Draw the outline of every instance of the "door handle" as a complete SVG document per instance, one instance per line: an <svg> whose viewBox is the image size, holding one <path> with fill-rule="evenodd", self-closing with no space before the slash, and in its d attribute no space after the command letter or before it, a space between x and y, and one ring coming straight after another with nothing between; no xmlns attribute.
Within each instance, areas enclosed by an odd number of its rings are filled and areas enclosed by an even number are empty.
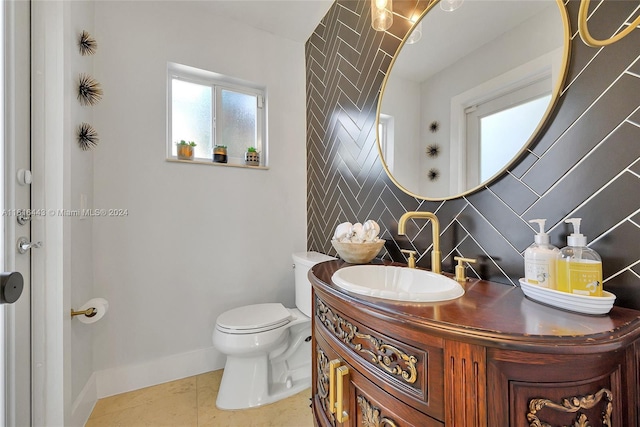
<svg viewBox="0 0 640 427"><path fill-rule="evenodd" d="M341 423L349 421L348 411L344 410L345 405L344 400L346 396L345 388L349 388L349 370L347 366L341 366L341 361L338 359L334 359L329 362L329 408L331 413L336 415L336 420Z"/></svg>
<svg viewBox="0 0 640 427"><path fill-rule="evenodd" d="M7 273L0 273L0 304L11 304L18 300L23 290L24 284L23 276L18 272L9 272Z"/></svg>
<svg viewBox="0 0 640 427"><path fill-rule="evenodd" d="M29 240L25 237L20 237L17 242L17 249L20 254L24 254L29 250L33 248L38 248L42 247L42 242L29 242Z"/></svg>
<svg viewBox="0 0 640 427"><path fill-rule="evenodd" d="M336 386L335 388L336 380L336 371L340 364L340 360L334 359L329 362L329 407L330 413L334 414L336 411Z"/></svg>
<svg viewBox="0 0 640 427"><path fill-rule="evenodd" d="M347 422L349 418L348 412L344 408L344 403L345 393L345 388L349 388L349 368L346 366L341 366L337 368L336 388L337 390L336 415L337 421L341 423Z"/></svg>

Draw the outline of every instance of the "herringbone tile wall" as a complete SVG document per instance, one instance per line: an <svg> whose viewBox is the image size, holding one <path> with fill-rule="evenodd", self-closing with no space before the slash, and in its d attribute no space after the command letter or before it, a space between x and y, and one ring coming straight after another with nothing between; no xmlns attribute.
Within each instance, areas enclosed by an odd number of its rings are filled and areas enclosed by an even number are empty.
<svg viewBox="0 0 640 427"><path fill-rule="evenodd" d="M576 34L578 1L566 3L572 30L571 61L564 89L551 121L527 154L498 181L469 196L441 202L423 201L409 196L397 189L385 173L378 156L375 127L379 91L393 55L409 27L408 21L401 18L426 9L427 1L394 1L394 11L399 14L388 32L376 32L370 27L369 1L337 0L306 44L307 86L307 119L308 249L335 255L330 240L337 225L342 222L361 222L374 218L381 226L386 243L383 258L405 262L401 249L415 249L420 255L418 265L428 267L431 242L431 226L420 222L411 223L402 239L396 234L399 216L410 210L435 211L441 222L441 244L444 271L453 271L452 258L458 255L479 259L468 271L471 276L514 285L523 274L523 252L532 243L534 232L527 220L547 217L553 245L564 247L569 230L563 219L582 216L584 233L603 258L605 288L618 296L617 305L640 309L640 29L618 43L601 49L587 47ZM588 21L593 35L611 35L640 13L638 1L604 1Z"/></svg>

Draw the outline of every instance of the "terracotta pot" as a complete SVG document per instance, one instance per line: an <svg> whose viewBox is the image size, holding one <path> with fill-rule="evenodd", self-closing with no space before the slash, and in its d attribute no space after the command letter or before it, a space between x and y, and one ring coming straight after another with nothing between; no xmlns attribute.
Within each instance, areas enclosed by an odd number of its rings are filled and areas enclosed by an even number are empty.
<svg viewBox="0 0 640 427"><path fill-rule="evenodd" d="M177 155L178 159L183 160L193 160L194 154L194 147L189 145L177 145Z"/></svg>

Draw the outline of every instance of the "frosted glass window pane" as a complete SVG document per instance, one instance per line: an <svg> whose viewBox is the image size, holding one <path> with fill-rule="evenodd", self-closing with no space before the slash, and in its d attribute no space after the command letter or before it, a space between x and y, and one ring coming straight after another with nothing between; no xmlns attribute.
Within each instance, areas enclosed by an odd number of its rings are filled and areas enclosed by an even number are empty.
<svg viewBox="0 0 640 427"><path fill-rule="evenodd" d="M539 122L530 120L531 117L542 117L549 103L551 94L481 118L481 173L480 182L487 180L496 173L515 156L533 132Z"/></svg>
<svg viewBox="0 0 640 427"><path fill-rule="evenodd" d="M216 145L228 145L228 157L243 158L247 148L251 146L257 147L257 100L255 95L250 95L223 89L221 92L221 101L222 107L217 116L218 139Z"/></svg>
<svg viewBox="0 0 640 427"><path fill-rule="evenodd" d="M212 144L211 140L212 130L212 91L211 87L175 79L172 79L172 139L173 143L172 152L173 157L177 155L175 143L181 140L196 142L195 158L211 158L212 152Z"/></svg>

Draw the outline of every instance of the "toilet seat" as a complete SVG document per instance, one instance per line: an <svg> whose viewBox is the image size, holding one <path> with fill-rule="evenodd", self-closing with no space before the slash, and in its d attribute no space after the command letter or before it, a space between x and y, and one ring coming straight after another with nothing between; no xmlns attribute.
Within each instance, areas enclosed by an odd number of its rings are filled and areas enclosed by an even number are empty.
<svg viewBox="0 0 640 427"><path fill-rule="evenodd" d="M266 303L260 304L249 305L232 309L221 314L216 321L216 329L222 332L232 334L252 334L276 329L290 323L293 317L291 312L280 303Z"/></svg>

